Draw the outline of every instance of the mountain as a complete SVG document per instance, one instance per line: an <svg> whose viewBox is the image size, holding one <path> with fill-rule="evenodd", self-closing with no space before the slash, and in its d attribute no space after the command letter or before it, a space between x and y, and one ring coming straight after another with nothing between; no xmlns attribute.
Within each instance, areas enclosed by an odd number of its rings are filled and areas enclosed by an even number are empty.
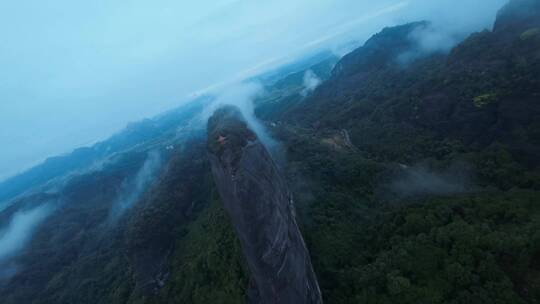
<svg viewBox="0 0 540 304"><path fill-rule="evenodd" d="M263 137L232 108L221 108L207 123L204 109L215 100L212 96L135 125L99 144L53 160L0 184L4 207L0 212L0 299L2 303L206 303L283 302L272 297L278 294L308 302L325 303L537 303L540 299L540 105L540 33L538 0L511 0L499 13L493 29L472 34L448 51L421 49L417 43L422 33L436 31L426 20L384 29L342 59L320 55L259 78L266 91L254 100L255 113L285 156L277 161L262 141Z"/></svg>
<svg viewBox="0 0 540 304"><path fill-rule="evenodd" d="M420 22L385 29L337 63L331 77L301 102L287 105L280 116L271 116L275 109L260 116L267 120L274 135L287 147L289 184L296 196L299 217L325 301L331 303L533 303L539 299L538 238L540 183L538 127L540 91L539 40L536 29L540 15L533 9L520 9L539 2L514 0L501 10L494 29L473 34L446 53L437 52L423 53L404 64L402 55L418 52L412 34L424 30L430 23Z"/></svg>
<svg viewBox="0 0 540 304"><path fill-rule="evenodd" d="M494 31L486 31L474 34L453 49L448 55L430 54L420 58L404 67L398 57L414 49L409 38L411 32L429 25L424 22L415 23L384 30L369 40L366 45L345 56L335 69L333 77L322 85L308 102L302 103L289 116L291 120L301 123L349 130L353 142L361 144L362 149L374 154L383 155L391 140L402 145L400 153L404 158L423 145L409 140L418 135L462 141L464 145L483 147L499 142L506 145L516 157L523 161L535 163L539 152L538 121L540 110L538 100L540 86L538 80L539 63L538 56L539 41L534 29L538 21L533 18L531 22L525 22L521 28L515 28L522 21L513 21L513 26L505 28L499 18ZM508 18L505 12L516 6L521 9L522 3L513 1L500 12L500 18ZM527 16L518 15L513 20L529 20ZM423 156L431 155L432 151L425 151ZM416 155L417 160L423 155Z"/></svg>
<svg viewBox="0 0 540 304"><path fill-rule="evenodd" d="M55 159L64 171L78 169L63 176L56 170L48 171L58 177L15 198L2 213L2 230L7 234L14 233L22 238L27 234L33 233L31 241L15 256L0 256L1 269L10 269L9 273L4 273L0 286L0 297L3 303L29 303L37 301L44 303L104 303L125 302L133 294L145 294L153 292L157 285L174 242L173 231L188 223L202 206L207 202L204 163L195 161L205 150L203 126L192 120L205 103L199 102L144 122L131 125L123 132L86 150L95 152L91 159L72 161L79 154L75 153ZM27 231L33 218L25 219L26 214L44 207L52 209L34 224L44 228ZM14 178L24 181L36 171ZM49 160L35 170L48 170ZM79 161L81 166L71 166ZM6 246L14 246L9 243L1 243Z"/></svg>

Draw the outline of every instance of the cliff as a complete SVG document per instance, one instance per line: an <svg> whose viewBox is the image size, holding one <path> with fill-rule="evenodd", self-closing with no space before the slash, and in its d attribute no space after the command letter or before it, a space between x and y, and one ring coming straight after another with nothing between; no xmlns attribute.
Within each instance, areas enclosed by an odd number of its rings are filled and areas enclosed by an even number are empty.
<svg viewBox="0 0 540 304"><path fill-rule="evenodd" d="M242 246L243 252L250 270L251 279L248 295L248 303L322 303L320 291L305 244L296 222L292 197L269 154L257 137L248 127L239 111L233 107L225 107L216 111L208 123L208 139L209 155L214 179L225 207L230 216Z"/></svg>

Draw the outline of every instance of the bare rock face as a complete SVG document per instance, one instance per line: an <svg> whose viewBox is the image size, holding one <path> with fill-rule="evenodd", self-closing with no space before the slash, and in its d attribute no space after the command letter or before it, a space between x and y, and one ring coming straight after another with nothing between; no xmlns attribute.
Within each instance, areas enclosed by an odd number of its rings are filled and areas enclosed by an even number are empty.
<svg viewBox="0 0 540 304"><path fill-rule="evenodd" d="M241 243L251 274L251 279L248 295L248 303L289 303L293 304L312 303L322 303L321 295L306 247L296 222L292 197L272 158L253 132L248 127L245 121L237 108L229 106L218 109L208 121L208 146L213 175L226 210L229 214Z"/></svg>

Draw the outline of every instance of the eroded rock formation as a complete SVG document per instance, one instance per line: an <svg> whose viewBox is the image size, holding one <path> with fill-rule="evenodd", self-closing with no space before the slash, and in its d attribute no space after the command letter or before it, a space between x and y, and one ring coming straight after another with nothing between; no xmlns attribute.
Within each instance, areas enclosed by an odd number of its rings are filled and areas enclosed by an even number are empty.
<svg viewBox="0 0 540 304"><path fill-rule="evenodd" d="M241 243L250 271L251 279L248 295L248 303L322 303L321 295L307 249L296 222L292 197L274 162L264 146L250 129L237 108L229 106L218 109L208 122L208 146L213 175L226 210L229 214Z"/></svg>

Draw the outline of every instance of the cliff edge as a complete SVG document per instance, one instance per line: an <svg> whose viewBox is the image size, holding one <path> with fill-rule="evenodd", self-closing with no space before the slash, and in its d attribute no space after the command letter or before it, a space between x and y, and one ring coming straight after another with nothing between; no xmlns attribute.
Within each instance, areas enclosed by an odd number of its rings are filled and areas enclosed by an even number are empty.
<svg viewBox="0 0 540 304"><path fill-rule="evenodd" d="M321 295L307 249L296 222L292 197L274 162L263 145L258 139L255 133L251 131L237 108L228 106L217 110L208 122L208 148L214 179L226 210L230 216L242 246L243 252L250 270L251 279L248 294L248 303L322 303Z"/></svg>

